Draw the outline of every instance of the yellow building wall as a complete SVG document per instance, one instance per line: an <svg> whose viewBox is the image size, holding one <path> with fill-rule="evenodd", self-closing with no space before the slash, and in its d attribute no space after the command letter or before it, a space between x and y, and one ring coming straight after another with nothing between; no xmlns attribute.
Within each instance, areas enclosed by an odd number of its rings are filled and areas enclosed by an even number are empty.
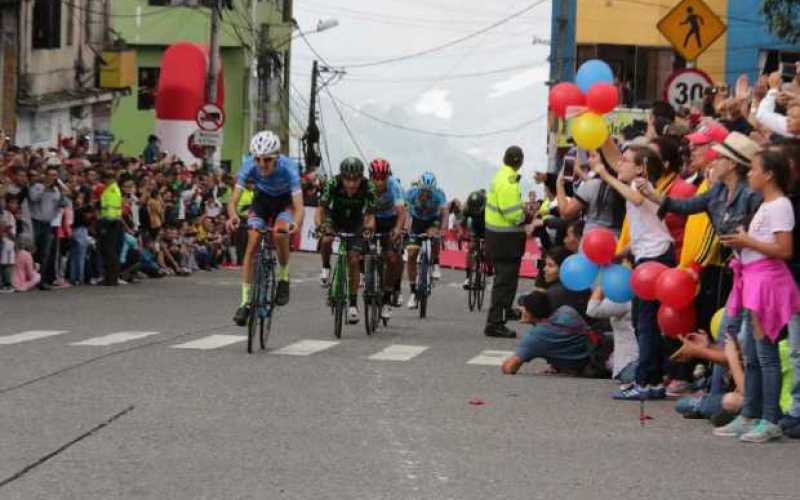
<svg viewBox="0 0 800 500"><path fill-rule="evenodd" d="M677 4L680 0L648 0L642 3L620 0L577 0L576 44L600 44L635 45L653 47L670 47L669 42L658 32L657 23ZM717 82L725 82L725 71L727 32L697 59L697 67L707 72ZM728 0L705 0L711 9L725 21L726 21Z"/></svg>

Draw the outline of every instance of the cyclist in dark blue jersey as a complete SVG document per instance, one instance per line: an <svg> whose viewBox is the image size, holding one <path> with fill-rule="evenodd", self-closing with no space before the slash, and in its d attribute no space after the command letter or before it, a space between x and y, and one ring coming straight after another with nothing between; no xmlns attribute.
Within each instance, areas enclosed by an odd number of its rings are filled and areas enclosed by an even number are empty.
<svg viewBox="0 0 800 500"><path fill-rule="evenodd" d="M383 295L383 309L380 316L387 320L391 318L391 310L392 296L399 287L402 276L402 262L399 249L406 218L404 195L399 179L393 176L389 162L381 157L372 161L369 168L370 178L375 187L378 196L375 209L376 225L376 232L385 235L382 240L382 245L386 264L383 282L384 286Z"/></svg>

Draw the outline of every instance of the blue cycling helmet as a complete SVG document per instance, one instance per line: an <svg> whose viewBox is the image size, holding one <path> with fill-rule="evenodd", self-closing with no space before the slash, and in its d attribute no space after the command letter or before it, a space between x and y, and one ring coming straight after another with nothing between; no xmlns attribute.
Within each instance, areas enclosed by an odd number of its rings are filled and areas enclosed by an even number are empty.
<svg viewBox="0 0 800 500"><path fill-rule="evenodd" d="M435 175L431 172L426 172L421 175L420 180L420 187L430 189L435 189L437 186L437 181Z"/></svg>

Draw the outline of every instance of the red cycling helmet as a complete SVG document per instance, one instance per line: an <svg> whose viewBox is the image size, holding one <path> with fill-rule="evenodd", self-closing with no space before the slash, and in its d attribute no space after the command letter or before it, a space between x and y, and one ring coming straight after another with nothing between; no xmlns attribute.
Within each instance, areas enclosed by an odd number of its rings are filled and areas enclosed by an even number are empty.
<svg viewBox="0 0 800 500"><path fill-rule="evenodd" d="M391 174L391 170L390 163L386 160L382 158L377 158L372 161L369 166L370 177L372 178L383 179L388 178Z"/></svg>

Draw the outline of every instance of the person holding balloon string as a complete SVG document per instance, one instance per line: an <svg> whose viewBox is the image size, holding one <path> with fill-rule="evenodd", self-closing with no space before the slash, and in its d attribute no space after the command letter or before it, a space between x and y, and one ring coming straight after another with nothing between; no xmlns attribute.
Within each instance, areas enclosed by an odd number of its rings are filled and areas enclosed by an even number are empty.
<svg viewBox="0 0 800 500"><path fill-rule="evenodd" d="M633 146L626 149L616 166L617 177L609 172L597 154L593 154L590 164L593 171L605 182L626 199L626 209L630 224L631 243L628 250L637 266L643 262L656 261L668 266L674 265L674 242L665 224L658 216L658 205L640 194L640 185L647 184L652 191L652 184L664 174L663 165L654 151L647 146ZM664 399L667 393L663 384L664 344L658 324L659 305L657 301L634 298L634 323L639 345L639 364L637 368L636 381L632 387L612 393L613 399L630 400Z"/></svg>

